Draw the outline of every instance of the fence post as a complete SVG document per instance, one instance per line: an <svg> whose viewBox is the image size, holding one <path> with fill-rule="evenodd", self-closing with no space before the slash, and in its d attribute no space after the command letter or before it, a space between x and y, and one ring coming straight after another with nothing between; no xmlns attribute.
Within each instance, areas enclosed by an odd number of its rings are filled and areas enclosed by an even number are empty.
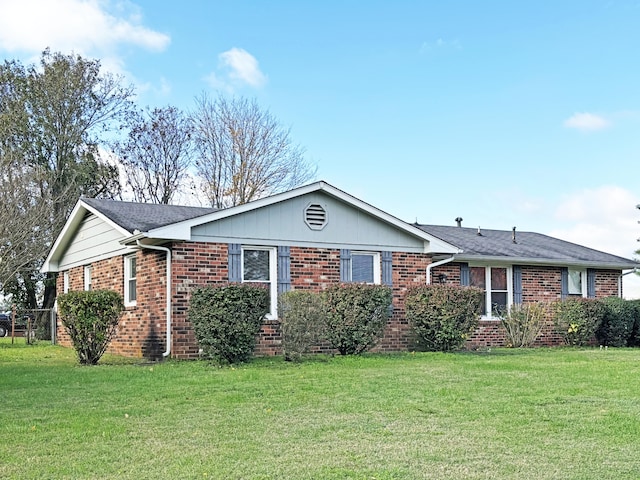
<svg viewBox="0 0 640 480"><path fill-rule="evenodd" d="M56 338L57 330L57 323L56 312L54 308L53 308L51 309L50 310L50 315L51 337L51 341L52 345L55 345L57 340Z"/></svg>
<svg viewBox="0 0 640 480"><path fill-rule="evenodd" d="M11 343L14 344L15 328L16 308L15 304L13 304L12 307L12 329L11 327L12 333L12 339Z"/></svg>

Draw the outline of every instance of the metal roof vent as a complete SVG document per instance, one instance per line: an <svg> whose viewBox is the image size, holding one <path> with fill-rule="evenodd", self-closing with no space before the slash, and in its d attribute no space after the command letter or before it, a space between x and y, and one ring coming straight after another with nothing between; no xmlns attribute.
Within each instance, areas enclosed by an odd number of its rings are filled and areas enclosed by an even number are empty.
<svg viewBox="0 0 640 480"><path fill-rule="evenodd" d="M328 221L328 215L326 211L321 204L311 203L305 208L304 213L304 220L308 227L314 230L322 230L326 225Z"/></svg>

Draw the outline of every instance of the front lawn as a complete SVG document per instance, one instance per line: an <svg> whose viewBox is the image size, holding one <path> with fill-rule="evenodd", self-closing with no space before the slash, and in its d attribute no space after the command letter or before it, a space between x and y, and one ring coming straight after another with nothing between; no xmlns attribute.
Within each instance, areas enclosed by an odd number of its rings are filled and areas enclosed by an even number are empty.
<svg viewBox="0 0 640 480"><path fill-rule="evenodd" d="M0 478L137 479L157 478L276 479L559 479L640 479L640 349L570 349L498 350L481 353L427 353L381 356L320 358L297 365L277 359L261 359L236 368L219 368L203 362L168 362L157 364L141 364L106 355L96 367L78 367L73 351L49 345L28 346L1 339L0 344L0 391L3 395L0 422Z"/></svg>

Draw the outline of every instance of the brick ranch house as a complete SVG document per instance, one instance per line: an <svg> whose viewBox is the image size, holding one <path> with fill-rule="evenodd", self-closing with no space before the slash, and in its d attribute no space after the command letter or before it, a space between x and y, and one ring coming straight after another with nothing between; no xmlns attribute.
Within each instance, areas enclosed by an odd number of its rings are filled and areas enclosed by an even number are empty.
<svg viewBox="0 0 640 480"><path fill-rule="evenodd" d="M57 273L57 291L111 289L123 294L126 308L109 351L127 356L151 358L197 358L198 349L188 317L190 292L197 286L254 281L268 284L271 292L271 312L265 319L258 343L257 354L270 355L281 352L276 295L291 289L321 290L337 282L364 282L388 284L393 290L393 312L377 350L398 351L411 348L410 332L404 317L403 295L410 286L432 283L480 286L486 291L485 310L477 330L467 343L471 347L502 345L505 337L491 305L506 307L523 302L553 301L572 295L592 297L622 296L622 271L640 266L637 262L536 233L477 229L455 226L408 224L322 181L239 206L223 209L147 204L80 198L44 264L43 271ZM559 340L548 327L539 344L556 344ZM60 345L71 345L59 321L56 334Z"/></svg>

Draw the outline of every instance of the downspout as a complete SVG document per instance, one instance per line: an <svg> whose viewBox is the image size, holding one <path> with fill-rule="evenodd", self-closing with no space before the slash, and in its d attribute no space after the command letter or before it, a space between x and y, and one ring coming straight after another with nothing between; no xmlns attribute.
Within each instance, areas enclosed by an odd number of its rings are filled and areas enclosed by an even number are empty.
<svg viewBox="0 0 640 480"><path fill-rule="evenodd" d="M431 284L431 269L435 267L437 267L450 262L454 260L455 256L451 256L450 258L446 258L442 260L429 264L426 268L426 284Z"/></svg>
<svg viewBox="0 0 640 480"><path fill-rule="evenodd" d="M163 359L169 356L171 352L171 330L172 324L171 309L172 305L171 300L171 250L166 247L142 244L138 238L135 243L141 248L159 251L164 251L166 254L166 348L162 355Z"/></svg>

